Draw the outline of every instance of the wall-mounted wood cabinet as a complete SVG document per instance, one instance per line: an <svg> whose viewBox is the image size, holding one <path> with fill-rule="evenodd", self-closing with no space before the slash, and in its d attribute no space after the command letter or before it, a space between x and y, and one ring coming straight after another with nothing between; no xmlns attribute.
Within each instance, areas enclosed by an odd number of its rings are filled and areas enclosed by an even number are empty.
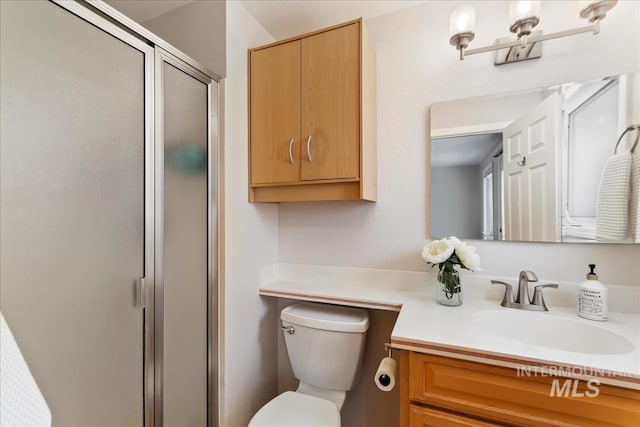
<svg viewBox="0 0 640 427"><path fill-rule="evenodd" d="M565 378L546 375L519 375L516 369L413 352L400 351L400 427L411 426L490 426L494 425L535 426L640 426L640 391L602 384L589 386L585 380L575 382ZM566 387L565 381L570 381L570 387Z"/></svg>
<svg viewBox="0 0 640 427"><path fill-rule="evenodd" d="M253 202L273 202L327 200L376 200L376 168L375 53L371 45L364 22L360 19L316 32L249 50L249 199Z"/></svg>

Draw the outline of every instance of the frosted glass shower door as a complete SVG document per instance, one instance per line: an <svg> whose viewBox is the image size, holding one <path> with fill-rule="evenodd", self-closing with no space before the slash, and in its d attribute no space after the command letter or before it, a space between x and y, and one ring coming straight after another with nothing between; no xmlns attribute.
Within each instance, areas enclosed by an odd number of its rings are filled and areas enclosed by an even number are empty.
<svg viewBox="0 0 640 427"><path fill-rule="evenodd" d="M62 6L46 1L0 1L1 30L0 215L1 310L51 411L53 426L142 426L144 415L143 380L144 310L136 305L135 292L138 279L153 271L153 251L145 258L150 249L149 222L145 197L145 147L151 153L149 128L145 126L145 116L152 118L152 108L144 108L154 50L114 26L87 14L86 9L76 4Z"/></svg>
<svg viewBox="0 0 640 427"><path fill-rule="evenodd" d="M207 426L208 404L208 319L210 294L209 209L208 202L209 180L209 101L211 80L177 60L158 51L157 56L156 71L158 90L158 141L161 176L157 180L163 183L157 198L162 204L156 212L163 212L163 218L157 222L159 241L157 258L162 260L158 267L156 299L158 332L163 342L158 344L156 366L162 366L157 383L162 383L162 413L156 415L168 427Z"/></svg>

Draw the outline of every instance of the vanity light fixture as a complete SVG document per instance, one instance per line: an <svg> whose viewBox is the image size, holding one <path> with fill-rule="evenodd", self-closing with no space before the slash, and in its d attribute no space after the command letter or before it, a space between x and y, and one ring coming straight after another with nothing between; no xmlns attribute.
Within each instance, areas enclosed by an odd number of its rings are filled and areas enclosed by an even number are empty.
<svg viewBox="0 0 640 427"><path fill-rule="evenodd" d="M513 62L541 57L541 42L547 40L591 32L595 35L599 33L599 24L606 16L607 12L617 4L617 0L580 0L580 17L587 19L591 25L544 35L540 32L531 33L540 21L540 14L541 4L540 0L511 0L509 9L510 31L517 35L517 40L499 40L493 45L472 49L467 49L468 45L475 37L475 8L470 5L462 5L455 8L450 12L449 23L450 42L460 53L460 61L466 56L485 52L496 51L495 66ZM499 55L497 51L503 51L507 48L506 54Z"/></svg>

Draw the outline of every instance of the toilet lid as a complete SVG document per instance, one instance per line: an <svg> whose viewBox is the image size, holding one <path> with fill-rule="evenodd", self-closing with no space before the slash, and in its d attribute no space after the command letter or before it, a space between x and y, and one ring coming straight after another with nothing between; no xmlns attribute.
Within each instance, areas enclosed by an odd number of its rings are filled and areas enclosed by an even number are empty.
<svg viewBox="0 0 640 427"><path fill-rule="evenodd" d="M249 427L301 427L305 426L310 427L340 427L340 414L338 408L333 402L300 393L288 391L278 396L269 402L258 411L249 423Z"/></svg>

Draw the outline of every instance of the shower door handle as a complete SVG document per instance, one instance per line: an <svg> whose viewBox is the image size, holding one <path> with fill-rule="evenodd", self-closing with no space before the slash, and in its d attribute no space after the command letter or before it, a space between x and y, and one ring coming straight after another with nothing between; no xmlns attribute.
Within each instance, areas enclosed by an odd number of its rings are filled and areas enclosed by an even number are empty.
<svg viewBox="0 0 640 427"><path fill-rule="evenodd" d="M140 277L137 281L135 288L136 288L135 304L134 305L141 308L146 308L146 292L147 290L145 277Z"/></svg>

